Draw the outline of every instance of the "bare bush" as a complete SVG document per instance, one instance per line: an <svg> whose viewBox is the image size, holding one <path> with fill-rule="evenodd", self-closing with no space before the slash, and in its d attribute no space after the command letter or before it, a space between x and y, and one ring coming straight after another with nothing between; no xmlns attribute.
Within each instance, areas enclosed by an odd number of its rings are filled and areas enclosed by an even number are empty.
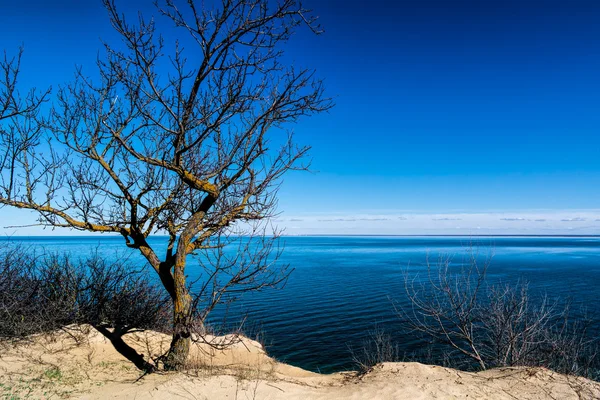
<svg viewBox="0 0 600 400"><path fill-rule="evenodd" d="M514 284L488 285L485 279L491 257L482 264L478 263L476 255L472 255L466 264L453 268L452 259L446 258L433 267L428 262L426 279L419 281L419 276L405 277L405 288L409 301L407 306L396 303L396 310L404 326L439 348L439 359L450 360L450 366L467 369L485 369L510 366L543 366L562 373L579 375L598 379L600 368L597 339L588 331L591 320L571 315L572 308L569 303L549 300L547 295L533 299L527 283L520 281Z"/></svg>
<svg viewBox="0 0 600 400"><path fill-rule="evenodd" d="M55 316L54 310L44 310L42 304L38 304L40 283L35 274L35 267L37 260L36 255L27 249L17 246L11 246L0 250L0 337L4 343L8 340L13 341L22 339L32 334L57 328L53 323L44 318L44 313Z"/></svg>
<svg viewBox="0 0 600 400"><path fill-rule="evenodd" d="M357 350L350 347L353 362L359 369L359 373L365 373L371 370L372 367L383 362L391 362L400 361L401 354L399 345L393 341L392 336L386 333L380 325L376 325L374 329L369 331L367 339L364 340L361 348Z"/></svg>
<svg viewBox="0 0 600 400"><path fill-rule="evenodd" d="M0 341L7 342L27 340L31 334L51 332L75 324L89 324L109 339L117 351L131 361L141 370L150 371L156 367L122 340L126 333L149 329L166 331L170 321L170 302L162 290L150 280L146 273L126 263L120 262L109 263L96 253L84 259L74 260L67 255L53 255L36 256L28 249L17 246L9 246L0 253Z"/></svg>

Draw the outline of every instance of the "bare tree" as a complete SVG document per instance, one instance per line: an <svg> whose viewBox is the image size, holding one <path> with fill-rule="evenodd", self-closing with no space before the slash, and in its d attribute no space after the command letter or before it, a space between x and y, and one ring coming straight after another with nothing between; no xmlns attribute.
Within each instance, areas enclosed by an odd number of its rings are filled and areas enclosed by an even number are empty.
<svg viewBox="0 0 600 400"><path fill-rule="evenodd" d="M19 91L17 87L18 76L20 71L23 49L21 48L15 57L10 58L5 51L0 62L0 121L20 116L24 116L30 119L38 111L40 107L48 98L50 91L40 92L33 88L23 96Z"/></svg>
<svg viewBox="0 0 600 400"><path fill-rule="evenodd" d="M405 277L405 289L408 296L408 305L396 304L396 310L405 327L433 341L436 346L441 346L442 358L451 361L453 367L488 369L509 366L543 366L564 373L571 373L597 379L600 363L598 356L598 344L594 335L587 332L591 321L581 317L572 319L570 303L563 304L557 300L552 302L544 295L532 300L527 283L489 285L486 281L487 271L492 257L488 257L481 266L476 253L470 252L470 259L458 266L453 266L451 258L441 258L436 266L427 265L427 275L423 280L419 276Z"/></svg>
<svg viewBox="0 0 600 400"><path fill-rule="evenodd" d="M333 105L324 95L322 82L314 77L313 71L283 65L283 46L301 24L318 33L314 19L298 0L283 0L275 4L265 0L222 0L216 9L203 9L204 2L160 0L156 9L162 21L170 21L180 35L174 43L157 33L157 20L140 16L133 24L119 12L114 0L103 0L113 26L123 42L105 45L105 55L98 59L96 80L77 69L75 81L59 89L49 115L41 117L39 104L33 96L29 107L19 108L12 97L2 103L5 111L0 142L0 204L37 211L40 225L121 234L127 246L139 250L159 277L173 301L173 340L164 365L170 369L182 367L189 351L194 303L186 277L186 263L190 254L198 254L208 274L200 290L205 310L210 311L228 290L255 290L278 283L286 277L269 273L278 234L268 235L267 223L274 212L279 179L289 170L307 168L302 162L308 148L296 146L287 127L302 117L327 110ZM146 239L156 232L166 233L170 239L165 255L159 255ZM247 236L241 258L227 257L222 248L243 234ZM18 69L4 61L10 72L4 79L11 94Z"/></svg>

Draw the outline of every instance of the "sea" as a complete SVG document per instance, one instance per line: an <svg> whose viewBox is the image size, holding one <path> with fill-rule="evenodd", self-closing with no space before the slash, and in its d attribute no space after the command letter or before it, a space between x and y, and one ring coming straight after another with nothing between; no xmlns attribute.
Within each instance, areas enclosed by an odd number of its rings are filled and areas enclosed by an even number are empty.
<svg viewBox="0 0 600 400"><path fill-rule="evenodd" d="M396 308L409 304L405 284L408 280L427 283L428 272L446 263L458 270L469 266L474 259L480 266L487 265L486 285L526 283L533 299L547 298L568 302L576 315L583 315L592 320L595 329L600 328L600 237L537 237L379 236L292 236L279 239L283 249L276 265L287 265L291 272L284 287L241 295L226 310L221 306L208 319L218 330L243 324L242 328L249 336L259 338L265 345L269 354L279 360L308 370L324 373L356 369L354 357L376 330L383 330L391 336L408 359L415 348L422 346L401 324ZM69 236L13 237L3 240L30 246L40 252L68 253L76 257L85 257L95 251L110 259L127 259L130 263L144 265L144 261L136 251L125 247L123 238L102 236ZM194 259L188 262L187 273L191 281L201 276ZM166 238L156 237L149 241L159 251L166 249Z"/></svg>

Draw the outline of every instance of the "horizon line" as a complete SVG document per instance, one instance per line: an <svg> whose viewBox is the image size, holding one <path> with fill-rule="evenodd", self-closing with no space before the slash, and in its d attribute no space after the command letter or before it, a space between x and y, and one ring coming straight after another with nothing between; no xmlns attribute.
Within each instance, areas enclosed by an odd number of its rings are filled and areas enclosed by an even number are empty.
<svg viewBox="0 0 600 400"><path fill-rule="evenodd" d="M600 234L333 234L316 234L281 234L280 237L365 237L363 236L372 237L557 237L600 238ZM104 235L116 238L122 236L112 235L108 232L99 232L97 235L90 235L6 235L0 236L1 239L22 238L95 238ZM149 235L156 237L168 237L168 235ZM244 237L250 235L236 235ZM264 235L267 236L274 236L272 235Z"/></svg>

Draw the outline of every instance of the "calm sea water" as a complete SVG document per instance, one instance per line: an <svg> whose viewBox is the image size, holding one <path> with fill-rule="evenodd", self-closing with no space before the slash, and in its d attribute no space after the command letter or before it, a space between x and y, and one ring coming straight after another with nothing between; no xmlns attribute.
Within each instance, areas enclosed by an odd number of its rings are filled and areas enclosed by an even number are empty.
<svg viewBox="0 0 600 400"><path fill-rule="evenodd" d="M246 317L246 329L251 333L260 332L270 354L282 361L313 371L330 372L354 368L350 348L359 348L368 337L368 332L378 326L393 335L407 354L417 345L412 336L401 329L391 301L405 304L404 275L424 277L427 261L434 264L439 257L450 257L454 266L468 263L468 254L476 251L482 260L493 254L488 270L488 282L503 282L528 281L533 294L546 294L551 297L570 298L574 307L585 307L590 315L597 317L600 313L598 298L600 283L600 237L488 237L484 238L450 237L289 237L284 239L286 247L280 261L294 268L285 288L246 295L229 308L228 321L233 324L242 317ZM135 250L124 249L123 239L119 237L41 237L19 238L12 237L12 241L24 242L45 251L68 252L76 256L85 256L96 250L108 258L131 257L131 261L144 263ZM165 247L164 238L155 238L151 243L160 250ZM191 279L197 275L192 262L187 270ZM223 309L213 314L213 321L221 320Z"/></svg>

